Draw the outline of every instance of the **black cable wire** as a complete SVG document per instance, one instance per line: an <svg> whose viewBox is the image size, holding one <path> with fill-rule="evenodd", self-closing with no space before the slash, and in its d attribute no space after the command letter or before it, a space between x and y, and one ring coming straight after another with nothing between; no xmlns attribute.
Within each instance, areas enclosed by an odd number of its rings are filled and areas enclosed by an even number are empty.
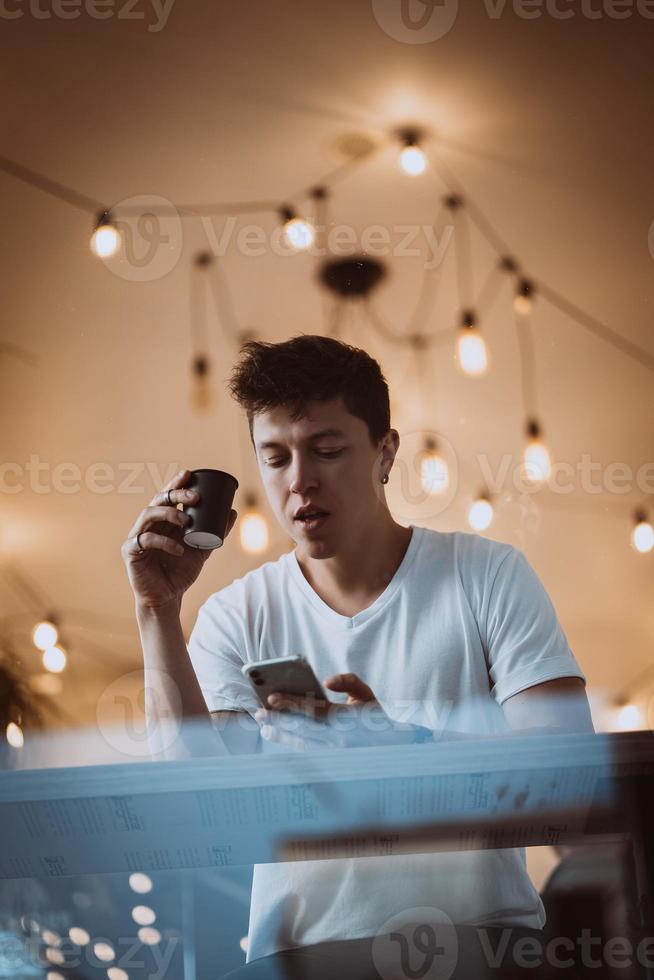
<svg viewBox="0 0 654 980"><path fill-rule="evenodd" d="M518 345L524 416L527 419L538 419L536 392L535 365L534 349L530 319L525 317L521 318L516 313L515 322Z"/></svg>
<svg viewBox="0 0 654 980"><path fill-rule="evenodd" d="M0 170L74 207L96 215L107 210L106 205L101 202L82 194L77 191L17 163L3 156L0 156Z"/></svg>

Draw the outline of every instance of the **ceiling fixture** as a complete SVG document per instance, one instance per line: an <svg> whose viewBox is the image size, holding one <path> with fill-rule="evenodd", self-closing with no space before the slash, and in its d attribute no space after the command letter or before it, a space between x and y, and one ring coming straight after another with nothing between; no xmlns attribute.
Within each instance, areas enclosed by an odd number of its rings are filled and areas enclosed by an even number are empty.
<svg viewBox="0 0 654 980"><path fill-rule="evenodd" d="M548 479L551 471L551 460L549 451L542 439L542 433L540 425L536 419L529 419L526 428L527 441L523 451L524 478L535 484L542 483Z"/></svg>
<svg viewBox="0 0 654 980"><path fill-rule="evenodd" d="M494 509L489 495L486 490L482 490L477 497L472 503L468 511L468 525L475 531L480 532L486 530L492 523L494 516Z"/></svg>
<svg viewBox="0 0 654 980"><path fill-rule="evenodd" d="M420 134L418 130L410 129L402 129L398 134L403 147L400 152L399 161L401 169L407 174L411 176L420 176L425 170L427 165L427 161L424 153L419 144L420 140Z"/></svg>
<svg viewBox="0 0 654 980"><path fill-rule="evenodd" d="M102 258L106 258L110 257L116 253L120 245L121 238L120 233L109 211L104 211L99 214L94 232L91 237L90 244L92 250L97 257Z"/></svg>
<svg viewBox="0 0 654 980"><path fill-rule="evenodd" d="M258 506L257 499L254 494L247 494L246 499L246 509L239 522L239 534L241 547L248 554L256 555L265 552L269 545L270 536L267 522L265 517Z"/></svg>
<svg viewBox="0 0 654 980"><path fill-rule="evenodd" d="M279 213L283 224L284 234L287 242L294 251L305 251L312 247L315 240L315 229L311 223L300 217L288 206L281 206Z"/></svg>
<svg viewBox="0 0 654 980"><path fill-rule="evenodd" d="M514 309L519 315L526 316L531 312L533 306L534 292L534 283L529 279L523 278L519 281L514 301Z"/></svg>
<svg viewBox="0 0 654 980"><path fill-rule="evenodd" d="M488 366L488 356L487 347L483 337L476 326L476 317L473 311L463 311L456 347L456 357L457 363L462 372L468 376L478 377L486 373Z"/></svg>
<svg viewBox="0 0 654 980"><path fill-rule="evenodd" d="M439 495L446 492L449 487L449 472L447 464L439 450L437 441L432 437L427 437L424 442L420 462L420 480L423 491L431 495Z"/></svg>
<svg viewBox="0 0 654 980"><path fill-rule="evenodd" d="M654 547L654 529L648 519L645 511L637 510L634 516L634 525L631 536L631 542L634 549L640 553L649 553Z"/></svg>

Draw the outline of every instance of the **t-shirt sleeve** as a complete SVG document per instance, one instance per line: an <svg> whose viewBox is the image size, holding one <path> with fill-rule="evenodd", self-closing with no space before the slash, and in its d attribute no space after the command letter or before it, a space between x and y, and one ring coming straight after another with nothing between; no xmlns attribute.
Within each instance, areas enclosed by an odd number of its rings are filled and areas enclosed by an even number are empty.
<svg viewBox="0 0 654 980"><path fill-rule="evenodd" d="M492 696L500 704L513 695L540 683L563 677L577 677L587 681L569 646L551 601L542 583L523 554L512 547L501 561L492 581L485 616L485 645L487 653Z"/></svg>
<svg viewBox="0 0 654 980"><path fill-rule="evenodd" d="M188 652L209 711L232 710L244 710L253 714L260 706L247 680L240 671L245 662L245 633L243 620L234 609L220 600L218 593L208 599L200 610L188 643Z"/></svg>

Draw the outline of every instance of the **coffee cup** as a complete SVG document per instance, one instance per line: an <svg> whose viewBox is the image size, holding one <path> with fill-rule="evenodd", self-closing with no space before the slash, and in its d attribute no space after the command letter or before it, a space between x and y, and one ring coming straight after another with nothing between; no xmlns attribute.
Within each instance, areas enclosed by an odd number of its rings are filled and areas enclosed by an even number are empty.
<svg viewBox="0 0 654 980"><path fill-rule="evenodd" d="M191 519L184 533L184 543L191 547L202 550L212 550L222 546L238 482L234 476L223 471L203 468L192 471L185 488L197 491L200 498L198 503L184 506L183 510Z"/></svg>

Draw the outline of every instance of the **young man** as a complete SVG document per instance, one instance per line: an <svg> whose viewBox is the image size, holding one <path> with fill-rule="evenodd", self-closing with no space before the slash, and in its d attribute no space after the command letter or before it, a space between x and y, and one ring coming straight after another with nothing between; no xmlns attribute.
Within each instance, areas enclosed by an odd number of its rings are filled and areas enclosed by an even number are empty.
<svg viewBox="0 0 654 980"><path fill-rule="evenodd" d="M593 731L581 673L545 592L523 555L511 547L468 534L445 534L395 523L383 493L399 446L399 435L390 425L388 389L377 362L362 351L325 337L301 336L279 344L248 343L231 377L231 391L246 412L266 496L280 525L296 543L295 550L265 564L210 597L201 609L186 652L178 619L182 595L197 576L207 555L180 546L185 516L173 507L191 500L183 488L188 474L181 474L140 515L123 550L135 594L147 673L169 679L168 703L173 714L220 718L222 736L230 751L253 751L260 736L294 745L299 737L285 730L284 714L262 711L241 671L243 664L302 652L338 701L325 718L309 723L307 740L329 741L330 713L356 712L361 703L375 700L383 717L433 729L445 725L464 735L494 735L510 729L537 731ZM287 948L373 937L393 915L411 907L440 907L455 923L543 928L544 908L526 873L523 850L499 850L256 866L253 884L248 959L254 960ZM252 719L250 733L240 722L245 711ZM415 708L407 720L406 704Z"/></svg>

